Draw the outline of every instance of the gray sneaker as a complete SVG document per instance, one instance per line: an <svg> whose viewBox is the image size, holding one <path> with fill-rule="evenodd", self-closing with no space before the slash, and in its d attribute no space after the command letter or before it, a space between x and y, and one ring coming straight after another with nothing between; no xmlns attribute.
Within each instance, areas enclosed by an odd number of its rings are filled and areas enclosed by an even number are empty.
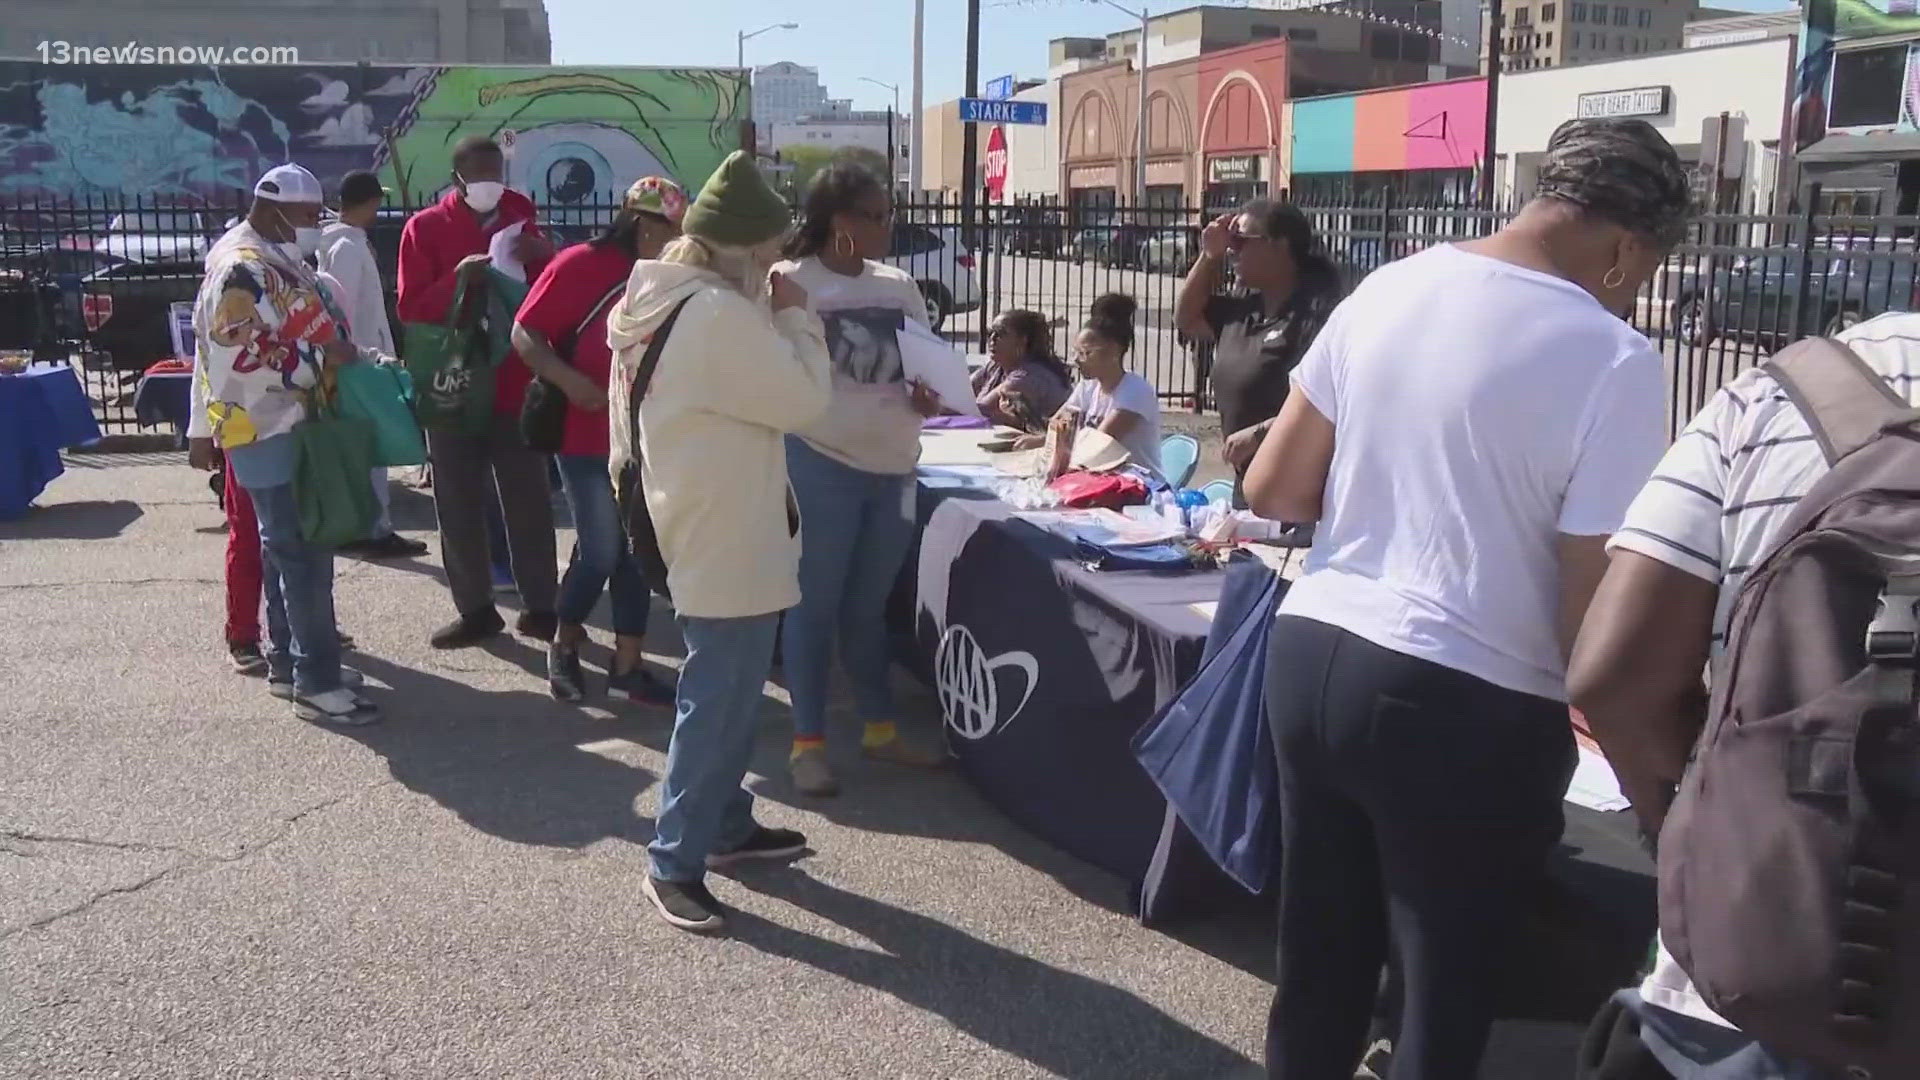
<svg viewBox="0 0 1920 1080"><path fill-rule="evenodd" d="M364 726L378 722L383 717L377 705L359 696L345 687L309 697L293 698L295 714L300 720L341 726Z"/></svg>
<svg viewBox="0 0 1920 1080"><path fill-rule="evenodd" d="M547 676L551 695L556 700L569 703L581 702L585 696L585 677L577 648L556 643L550 644L547 655Z"/></svg>
<svg viewBox="0 0 1920 1080"><path fill-rule="evenodd" d="M271 672L268 678L268 687L271 695L282 700L296 700L298 696L292 674L288 672ZM356 670L343 666L340 669L342 688L351 691L356 691L364 686L364 676Z"/></svg>

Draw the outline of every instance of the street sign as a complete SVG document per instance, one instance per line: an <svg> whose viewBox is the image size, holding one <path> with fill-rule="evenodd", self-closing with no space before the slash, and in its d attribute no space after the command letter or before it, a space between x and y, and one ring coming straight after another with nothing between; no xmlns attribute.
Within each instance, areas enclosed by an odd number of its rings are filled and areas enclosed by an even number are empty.
<svg viewBox="0 0 1920 1080"><path fill-rule="evenodd" d="M975 98L963 98L958 101L960 122L970 123L1044 125L1047 121L1047 105L1043 102L1019 101L1015 100L997 101Z"/></svg>
<svg viewBox="0 0 1920 1080"><path fill-rule="evenodd" d="M1011 99L1014 93L1015 76L1008 75L987 81L984 95L986 99L997 101Z"/></svg>
<svg viewBox="0 0 1920 1080"><path fill-rule="evenodd" d="M986 145L985 164L985 190L990 200L1001 200L1008 175L1009 161L1006 132L1003 126L996 125L992 128Z"/></svg>

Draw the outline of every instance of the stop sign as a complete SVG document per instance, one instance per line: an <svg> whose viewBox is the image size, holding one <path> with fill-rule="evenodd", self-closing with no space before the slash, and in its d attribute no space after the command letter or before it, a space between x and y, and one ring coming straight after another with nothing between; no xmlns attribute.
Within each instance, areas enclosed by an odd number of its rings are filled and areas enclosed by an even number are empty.
<svg viewBox="0 0 1920 1080"><path fill-rule="evenodd" d="M992 128L987 142L985 162L985 188L989 199L997 200L1002 198L1008 172L1008 157L1007 142L1004 127L996 125Z"/></svg>

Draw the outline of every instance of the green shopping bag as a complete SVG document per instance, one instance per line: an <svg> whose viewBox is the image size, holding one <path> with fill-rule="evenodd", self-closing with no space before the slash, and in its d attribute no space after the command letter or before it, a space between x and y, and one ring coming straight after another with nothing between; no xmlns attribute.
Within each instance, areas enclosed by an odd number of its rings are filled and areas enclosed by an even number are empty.
<svg viewBox="0 0 1920 1080"><path fill-rule="evenodd" d="M295 426L292 434L295 440L294 490L302 537L309 544L332 548L368 538L379 511L369 475L376 464L376 431L373 421L343 415L320 389L312 394L308 417Z"/></svg>
<svg viewBox="0 0 1920 1080"><path fill-rule="evenodd" d="M340 414L344 417L369 421L375 432L374 467L392 467L424 464L426 449L421 429L413 410L414 397L411 378L403 368L388 364L354 363L336 369L336 389Z"/></svg>
<svg viewBox="0 0 1920 1080"><path fill-rule="evenodd" d="M468 291L476 275L470 270L460 273L452 302L443 323L403 323L402 358L415 390L415 413L422 428L468 434L484 434L492 423L494 380L492 346L483 326L486 304L475 305L476 310L468 311Z"/></svg>

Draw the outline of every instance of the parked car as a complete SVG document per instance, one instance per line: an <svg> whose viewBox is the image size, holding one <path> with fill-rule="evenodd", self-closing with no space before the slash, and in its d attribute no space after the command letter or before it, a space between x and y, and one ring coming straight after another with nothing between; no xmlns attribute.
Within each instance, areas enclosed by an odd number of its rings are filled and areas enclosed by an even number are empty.
<svg viewBox="0 0 1920 1080"><path fill-rule="evenodd" d="M1165 228L1153 231L1140 242L1137 260L1142 268L1154 273L1184 274L1192 265L1198 255L1198 229L1187 228Z"/></svg>
<svg viewBox="0 0 1920 1080"><path fill-rule="evenodd" d="M93 367L132 375L173 354L170 309L173 302L193 300L203 275L203 258L199 255L148 261L115 259L82 278L77 296L78 319L85 327Z"/></svg>
<svg viewBox="0 0 1920 1080"><path fill-rule="evenodd" d="M1009 255L1043 258L1059 258L1067 240L1064 215L1057 209L1019 208L1009 212L996 227L999 250Z"/></svg>
<svg viewBox="0 0 1920 1080"><path fill-rule="evenodd" d="M93 246L98 252L134 262L163 262L203 258L213 242L224 232L230 223L230 215L208 209L186 208L156 208L115 215L109 220L103 233L96 235Z"/></svg>
<svg viewBox="0 0 1920 1080"><path fill-rule="evenodd" d="M1869 248L1864 241L1836 237L1815 239L1803 289L1801 256L1798 252L1728 257L1697 274L1677 276L1670 323L1682 341L1699 346L1724 335L1781 344L1816 334L1831 335L1878 314L1920 310L1920 266L1912 239L1884 240Z"/></svg>
<svg viewBox="0 0 1920 1080"><path fill-rule="evenodd" d="M941 329L950 315L972 311L980 307L982 302L975 257L962 240L958 226L930 227L897 222L893 228L891 253L885 262L905 271L914 278L927 304L928 323L935 330Z"/></svg>

